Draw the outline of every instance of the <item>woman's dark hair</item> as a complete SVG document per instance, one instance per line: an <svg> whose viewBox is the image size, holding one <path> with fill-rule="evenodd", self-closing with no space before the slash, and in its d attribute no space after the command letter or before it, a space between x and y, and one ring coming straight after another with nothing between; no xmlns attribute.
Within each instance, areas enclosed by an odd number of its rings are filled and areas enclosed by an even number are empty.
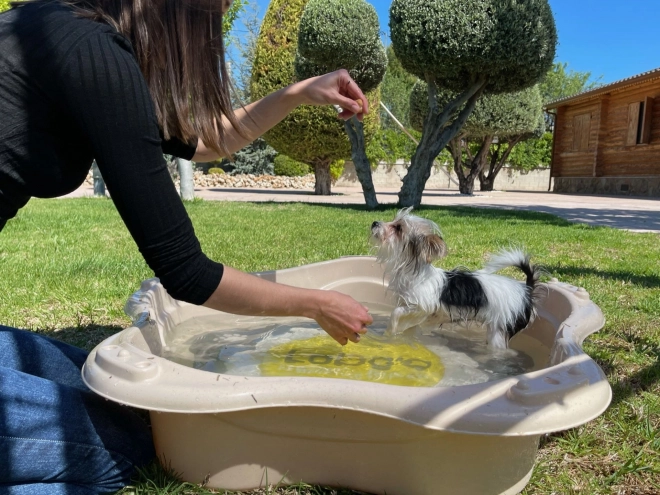
<svg viewBox="0 0 660 495"><path fill-rule="evenodd" d="M242 130L233 113L230 94L231 87L224 58L223 8L230 4L229 0L59 0L74 8L78 15L109 24L130 40L154 102L157 117L165 138L175 137L195 145L199 137L206 145L222 155L228 155L224 141L221 115L225 116L236 130L242 134Z"/></svg>

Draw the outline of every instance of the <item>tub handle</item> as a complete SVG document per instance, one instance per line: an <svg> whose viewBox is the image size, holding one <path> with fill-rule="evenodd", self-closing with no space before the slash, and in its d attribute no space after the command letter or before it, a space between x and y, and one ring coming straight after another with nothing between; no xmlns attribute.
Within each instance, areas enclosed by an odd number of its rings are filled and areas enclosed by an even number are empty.
<svg viewBox="0 0 660 495"><path fill-rule="evenodd" d="M574 366L563 372L558 372L542 377L530 379L528 378L520 378L517 383L510 388L507 392L507 398L526 405L544 405L551 401L560 401L569 393L583 387L589 386L589 377L582 373L578 366Z"/></svg>
<svg viewBox="0 0 660 495"><path fill-rule="evenodd" d="M110 377L122 379L133 382L145 381L156 377L159 373L159 366L153 356L142 352L132 346L116 345L107 345L97 349L94 361L99 367L108 373Z"/></svg>

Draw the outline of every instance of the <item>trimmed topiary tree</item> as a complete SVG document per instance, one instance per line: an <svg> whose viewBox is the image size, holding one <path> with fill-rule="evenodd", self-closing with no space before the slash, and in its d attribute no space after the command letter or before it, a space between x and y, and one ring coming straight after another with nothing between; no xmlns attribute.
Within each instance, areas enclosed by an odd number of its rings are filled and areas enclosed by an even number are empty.
<svg viewBox="0 0 660 495"><path fill-rule="evenodd" d="M372 110L369 116L365 116L368 124L377 124L379 97L378 87L382 81L387 67L387 55L380 39L380 30L378 16L374 7L363 0L310 0L306 6L300 23L297 54L294 62L296 77L300 80L324 74L342 68L346 69L357 84L367 96ZM345 129L351 144L351 154L357 175L362 187L367 208L374 209L378 204L371 174L371 165L366 152L368 143L367 138L374 136L372 131L366 137L364 124L354 117L344 122Z"/></svg>
<svg viewBox="0 0 660 495"><path fill-rule="evenodd" d="M313 168L316 180L315 193L328 195L331 191L331 183L330 164L338 160L347 159L351 154L351 147L342 122L338 119L336 110L332 107L301 106L263 136L273 148L295 160L308 164ZM294 63L297 47L299 22L308 0L272 0L265 15L259 36L252 71L251 94L254 101L295 82Z"/></svg>
<svg viewBox="0 0 660 495"><path fill-rule="evenodd" d="M424 119L422 137L399 193L400 206L418 206L435 157L460 132L483 92L493 94L519 91L534 85L546 74L554 59L557 37L554 19L547 0L393 0L390 10L390 29L393 48L403 67L427 83L428 111ZM456 97L443 103L439 97L440 88L453 91Z"/></svg>
<svg viewBox="0 0 660 495"><path fill-rule="evenodd" d="M511 153L515 150L517 150L529 140L540 139L545 133L545 120L541 104L539 104L538 109L536 126L532 125L526 128L522 126L514 133L505 135L501 138L498 137L497 143L491 145L489 152L487 163L480 167L479 178L481 191L492 191L494 186L494 182L498 174L507 163L513 165L511 158ZM542 157L533 149L529 155L528 160L536 158L536 162L532 166L522 167L515 167L521 170L530 170L537 167L542 164ZM541 101L540 92L539 93L539 102Z"/></svg>
<svg viewBox="0 0 660 495"><path fill-rule="evenodd" d="M473 194L475 178L480 177L483 190L491 190L496 176L504 165L514 147L523 140L532 137L537 133L542 134L543 118L541 94L537 85L518 92L486 95L477 102L473 111L459 132L448 144L448 148L453 158L455 171L459 180L459 191L464 194ZM413 89L410 105L411 109L410 118L414 128L421 129L428 113L428 93L425 82L419 81ZM449 91L442 91L437 94L438 103L443 104L455 99L456 94Z"/></svg>
<svg viewBox="0 0 660 495"><path fill-rule="evenodd" d="M409 129L411 128L408 118L409 114L409 108L410 94L417 79L415 76L404 70L391 45L386 50L388 61L387 70L381 85L381 96L383 103L389 110L401 123L405 127ZM400 132L398 125L389 116L383 109L381 115L382 128L385 129Z"/></svg>

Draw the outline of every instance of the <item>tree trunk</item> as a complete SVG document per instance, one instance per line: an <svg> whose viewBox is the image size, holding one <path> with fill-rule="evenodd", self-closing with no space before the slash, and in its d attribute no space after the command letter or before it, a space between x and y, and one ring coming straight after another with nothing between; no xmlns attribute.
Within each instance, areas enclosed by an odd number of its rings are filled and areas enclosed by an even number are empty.
<svg viewBox="0 0 660 495"><path fill-rule="evenodd" d="M514 136L508 141L506 150L500 155L502 143L498 143L498 145L491 153L488 169L488 173L486 173L486 167L483 167L479 175L480 185L481 183L480 190L486 192L493 191L495 179L505 164L513 148L522 140L522 136Z"/></svg>
<svg viewBox="0 0 660 495"><path fill-rule="evenodd" d="M464 160L460 140L456 140L451 144L452 154L454 158L456 172L459 179L459 191L461 194L472 195L474 191L474 183L477 177L480 177L485 166L493 136L487 136L482 139L481 146L478 153L474 157ZM466 139L465 145L467 148L468 144Z"/></svg>
<svg viewBox="0 0 660 495"><path fill-rule="evenodd" d="M458 134L472 112L486 85L486 81L479 81L473 84L471 88L452 101L441 111L438 107L436 98L437 88L434 82L429 81L429 111L425 121L421 140L413 156L399 194L399 205L403 207L413 206L418 207L421 203L423 192L435 159L443 148ZM464 104L457 117L448 125L449 120L455 113Z"/></svg>
<svg viewBox="0 0 660 495"><path fill-rule="evenodd" d="M315 195L325 195L323 196L331 195L331 185L330 162L329 160L325 160L316 163L314 167L315 179Z"/></svg>
<svg viewBox="0 0 660 495"><path fill-rule="evenodd" d="M355 168L357 176L361 184L366 205L368 209L373 209L377 207L378 203L372 177L371 165L366 155L366 149L364 135L363 123L354 116L345 122L345 128L351 143L352 153L352 158Z"/></svg>
<svg viewBox="0 0 660 495"><path fill-rule="evenodd" d="M425 185L429 177L433 162L437 154L434 155L429 139L424 140L424 135L413 156L406 175L403 179L402 187L399 193L399 205L403 207L407 207L411 206L416 207L420 206Z"/></svg>
<svg viewBox="0 0 660 495"><path fill-rule="evenodd" d="M479 177L480 183L480 190L483 192L488 192L493 191L495 177L489 176L485 176L483 170Z"/></svg>
<svg viewBox="0 0 660 495"><path fill-rule="evenodd" d="M464 195L472 195L474 191L474 182L475 178L471 175L467 175L459 179L459 192Z"/></svg>

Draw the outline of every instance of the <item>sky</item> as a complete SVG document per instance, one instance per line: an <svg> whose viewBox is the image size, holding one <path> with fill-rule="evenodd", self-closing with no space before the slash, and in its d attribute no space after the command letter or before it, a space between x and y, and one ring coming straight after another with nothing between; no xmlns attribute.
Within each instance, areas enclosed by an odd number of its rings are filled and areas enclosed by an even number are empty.
<svg viewBox="0 0 660 495"><path fill-rule="evenodd" d="M593 80L598 80L602 83L609 83L660 67L660 0L549 0L557 26L559 42L557 49L556 62L568 62L568 68L579 72L591 72ZM368 0L378 12L385 43L389 44L389 7L392 0ZM265 12L270 0L257 0L261 17Z"/></svg>

